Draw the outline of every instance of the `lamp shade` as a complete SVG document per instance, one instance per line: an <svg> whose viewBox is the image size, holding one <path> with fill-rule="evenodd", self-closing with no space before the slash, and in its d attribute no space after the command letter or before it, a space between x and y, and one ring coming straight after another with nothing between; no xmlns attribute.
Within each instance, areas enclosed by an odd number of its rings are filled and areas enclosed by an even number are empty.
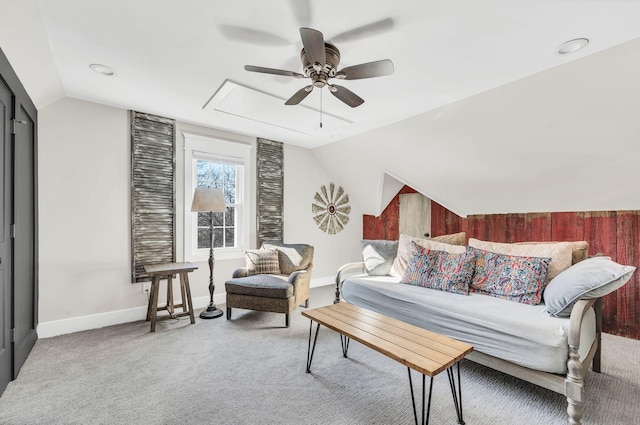
<svg viewBox="0 0 640 425"><path fill-rule="evenodd" d="M204 188L196 188L195 191L192 203L191 212L226 212L226 204L224 198L224 193L222 189Z"/></svg>

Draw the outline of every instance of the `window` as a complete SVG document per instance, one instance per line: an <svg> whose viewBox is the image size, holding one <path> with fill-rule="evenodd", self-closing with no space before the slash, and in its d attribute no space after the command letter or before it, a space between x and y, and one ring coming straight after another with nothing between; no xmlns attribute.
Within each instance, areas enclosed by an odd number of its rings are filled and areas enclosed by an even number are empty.
<svg viewBox="0 0 640 425"><path fill-rule="evenodd" d="M211 224L213 224L215 255L217 259L242 257L249 244L248 239L249 209L248 194L244 183L249 180L250 145L225 141L207 137L185 134L185 197L184 201L185 211L185 261L207 261L211 243L209 231ZM211 213L205 212L194 213L190 211L194 191L196 187L216 188L223 189L227 208L226 212Z"/></svg>
<svg viewBox="0 0 640 425"><path fill-rule="evenodd" d="M227 211L210 213L204 212L197 213L197 249L209 249L211 243L210 236L210 225L213 224L213 236L214 248L235 248L235 234L236 212L239 208L236 202L236 189L239 185L237 180L242 167L232 163L228 163L218 159L193 158L194 163L196 187L223 189Z"/></svg>

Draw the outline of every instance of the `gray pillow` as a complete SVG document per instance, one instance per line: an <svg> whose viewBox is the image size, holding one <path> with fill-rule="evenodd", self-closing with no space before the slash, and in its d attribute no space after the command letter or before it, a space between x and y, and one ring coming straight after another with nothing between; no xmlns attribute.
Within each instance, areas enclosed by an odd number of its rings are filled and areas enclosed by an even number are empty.
<svg viewBox="0 0 640 425"><path fill-rule="evenodd" d="M365 266L365 271L370 275L377 276L388 275L398 250L398 241L376 240L362 240L361 242L363 259Z"/></svg>
<svg viewBox="0 0 640 425"><path fill-rule="evenodd" d="M593 257L579 262L560 273L548 284L543 293L546 310L550 315L557 317L569 317L574 304L581 299L592 299L601 297L616 290L624 285L631 277L637 267L621 265L613 261L608 257Z"/></svg>

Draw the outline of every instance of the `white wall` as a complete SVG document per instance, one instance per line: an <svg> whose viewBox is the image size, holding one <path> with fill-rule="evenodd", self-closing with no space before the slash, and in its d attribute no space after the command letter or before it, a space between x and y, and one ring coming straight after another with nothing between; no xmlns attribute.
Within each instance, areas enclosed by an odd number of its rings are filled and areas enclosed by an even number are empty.
<svg viewBox="0 0 640 425"><path fill-rule="evenodd" d="M127 111L76 100L65 98L39 111L38 183L39 187L39 319L41 323L132 308L144 304L146 298L137 286L130 283L130 253L129 230L130 226L129 185L130 177Z"/></svg>
<svg viewBox="0 0 640 425"><path fill-rule="evenodd" d="M130 270L130 154L129 111L70 98L64 98L39 111L39 192L40 260L39 333L40 337L143 319L146 313L147 296L140 283L132 284ZM347 261L357 260L362 229L362 215L353 201L358 199L349 190L348 182L334 181L344 187L351 196L353 209L350 222L342 233L331 236L320 231L312 218L311 205L314 193L323 185L333 181L309 150L285 145L285 242L311 243L316 247L312 285L331 283L338 267ZM184 133L220 138L235 142L255 145L255 138L177 122L176 159L176 232L178 261L183 260L183 223L185 198L182 190L184 183L183 160ZM236 268L245 265L242 257L233 259L216 259L214 275L216 303L224 302L224 283ZM204 261L190 276L191 290L196 308L205 306L208 300L208 265ZM252 203L250 213L250 243L253 248L256 242L255 207ZM250 199L255 200L255 176L248 183ZM255 170L255 148L250 166Z"/></svg>
<svg viewBox="0 0 640 425"><path fill-rule="evenodd" d="M640 187L637 183L636 167L640 159L640 121L637 117L640 105L640 39L577 60L374 131L314 149L314 154L324 166L342 180L349 179L353 191L361 194L363 211L368 214L379 214L380 175L384 170L459 215L550 211L640 210Z"/></svg>
<svg viewBox="0 0 640 425"><path fill-rule="evenodd" d="M332 179L330 175L315 158L309 150L285 144L285 185L284 189L285 199L284 207L285 225L285 243L309 243L315 247L313 277L315 281L329 283L333 282L337 269L347 262L360 260L360 240L362 236L362 211L358 204L359 195L351 190L350 181L346 180ZM350 220L342 231L334 235L330 235L320 230L314 221L311 207L315 193L319 191L322 185L328 186L330 182L342 186L349 198L352 210L349 216Z"/></svg>

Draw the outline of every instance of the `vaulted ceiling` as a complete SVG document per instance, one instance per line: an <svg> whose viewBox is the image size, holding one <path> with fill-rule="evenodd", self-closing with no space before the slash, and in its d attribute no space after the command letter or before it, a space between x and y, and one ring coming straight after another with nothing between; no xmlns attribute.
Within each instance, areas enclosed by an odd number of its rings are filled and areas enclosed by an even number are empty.
<svg viewBox="0 0 640 425"><path fill-rule="evenodd" d="M0 45L39 109L66 96L166 116L185 122L309 148L335 178L348 185L364 212L378 214L398 186L406 183L459 214L572 210L640 209L640 189L634 169L640 158L640 125L637 118L640 91L640 0L501 0L473 1L402 0L394 2L320 0L134 0L0 0ZM245 71L244 64L302 72L300 27L310 27L318 30L342 52L338 69L381 59L392 59L396 71L390 76L357 80L333 80L366 100L360 107L350 108L325 89L314 89L299 106L284 106L284 102L310 80ZM589 39L587 47L569 54L558 53L561 43L580 38ZM90 64L103 64L115 70L111 77L91 71Z"/></svg>
<svg viewBox="0 0 640 425"><path fill-rule="evenodd" d="M163 1L153 0L1 0L3 24L0 30L0 44L39 108L65 96L172 117L180 120L249 135L257 135L305 147L317 147L396 122L615 46L640 36L640 0L583 1L491 0L480 2L472 0L449 2L429 0L405 0L390 2L320 0L222 1L200 0ZM284 101L309 81L244 71L245 64L302 72L300 26L317 29L340 49L342 59L339 68L381 59L391 59L396 67L393 76L338 82L365 99L365 104L353 109L332 96L327 88L314 90L299 106L284 106ZM556 53L562 42L581 37L589 38L589 46L569 56ZM98 75L88 67L92 64L104 64L116 70L113 76Z"/></svg>

